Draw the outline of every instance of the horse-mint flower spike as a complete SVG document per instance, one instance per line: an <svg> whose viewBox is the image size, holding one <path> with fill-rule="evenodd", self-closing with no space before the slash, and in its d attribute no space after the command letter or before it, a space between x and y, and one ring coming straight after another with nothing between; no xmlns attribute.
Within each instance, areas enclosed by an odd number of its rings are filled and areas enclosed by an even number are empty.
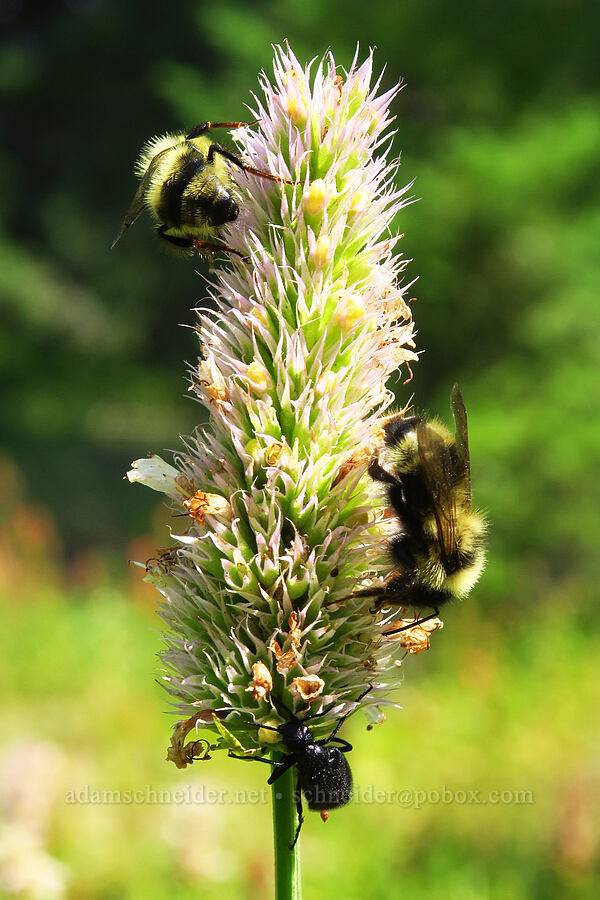
<svg viewBox="0 0 600 900"><path fill-rule="evenodd" d="M167 564L147 565L147 577L162 593L160 612L166 624L163 683L184 720L178 727L169 756L180 766L204 755L198 742L186 752L185 737L208 737L209 747L255 749L265 741L279 740L276 733L256 727L280 722L273 701L314 714L336 702L326 716L312 720L316 735L325 735L371 683L374 687L361 703L375 722L386 693L398 685L397 661L409 644L382 634L393 615L373 614L370 598L347 598L357 584L389 572L385 549L386 522L379 492L365 471L381 428L376 424L393 399L385 381L415 358L411 315L400 278L406 262L392 251L398 239L391 231L392 219L405 204L406 189L396 189L397 162L388 162L390 105L400 86L381 94L371 86L372 58L339 73L331 55L317 66L302 67L288 48L277 48L273 82L261 77L262 97L251 112L258 124L234 133L245 161L293 183L281 184L235 172L241 199L241 216L224 231L224 242L237 252L213 280L210 292L217 311L200 314L201 357L190 388L208 410L209 419L170 464L156 456L135 462L128 478L164 492L172 503L178 530Z"/></svg>

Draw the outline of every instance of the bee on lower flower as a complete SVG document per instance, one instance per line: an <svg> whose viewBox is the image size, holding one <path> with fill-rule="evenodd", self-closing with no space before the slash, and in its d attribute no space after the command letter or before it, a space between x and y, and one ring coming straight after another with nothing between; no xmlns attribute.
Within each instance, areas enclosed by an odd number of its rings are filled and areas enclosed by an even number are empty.
<svg viewBox="0 0 600 900"><path fill-rule="evenodd" d="M375 609L391 605L433 610L432 615L383 633L389 636L411 628L438 615L440 606L452 599L464 599L475 585L484 567L486 523L482 515L472 509L469 449L466 411L460 389L455 385L450 399L456 428L454 435L440 422L417 416L393 416L384 423L384 460L377 457L369 465L369 475L384 485L390 505L398 519L399 531L390 541L389 551L396 567L394 574L381 586L358 591L352 596L375 597Z"/></svg>

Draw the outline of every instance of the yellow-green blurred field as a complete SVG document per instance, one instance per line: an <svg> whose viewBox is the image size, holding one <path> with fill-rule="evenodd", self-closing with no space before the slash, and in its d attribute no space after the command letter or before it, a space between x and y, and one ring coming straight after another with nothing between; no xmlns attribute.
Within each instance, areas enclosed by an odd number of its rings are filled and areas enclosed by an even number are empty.
<svg viewBox="0 0 600 900"><path fill-rule="evenodd" d="M347 724L358 801L322 820L308 815L302 837L304 896L309 899L558 900L597 897L600 874L600 478L600 349L599 6L588 3L403 0L366 4L361 0L222 0L213 6L182 0L172 9L142 1L70 0L55 4L0 3L0 83L3 133L0 145L0 381L3 390L0 465L0 896L4 900L165 900L269 898L273 891L269 802L235 803L236 792L265 791L267 771L218 756L180 772L165 760L172 722L157 676L160 639L153 592L127 560L146 560L168 542L168 519L151 492L122 482L130 460L171 447L207 417L186 393L186 363L198 359L191 308L205 299L206 264L162 255L149 222L141 219L112 254L108 249L134 191L133 161L149 136L211 121L243 119L260 70L271 71L271 44L287 38L301 61L331 50L342 67L373 45L384 91L402 77L407 85L394 104L394 154L403 153L399 177L420 200L397 217L409 280L418 276L413 307L420 356L412 385L398 385L398 399L448 419L450 386L459 381L468 408L474 497L491 521L488 566L471 598L448 609L429 651L407 661L399 675L398 709L370 733L358 715ZM107 802L158 797L162 791L172 802ZM202 798L204 802L177 802L176 791Z"/></svg>
<svg viewBox="0 0 600 900"><path fill-rule="evenodd" d="M388 711L387 722L369 732L358 715L348 724L357 797L350 807L333 813L325 825L316 814L308 815L301 840L306 897L377 898L470 898L593 897L597 889L600 797L598 635L583 614L573 616L561 597L549 593L545 607L524 616L516 603L486 617L474 604L448 609L444 630L433 635L431 650L406 661L396 698L404 709ZM272 895L271 811L264 767L243 765L219 755L181 771L164 761L172 719L165 715L165 696L154 681L159 635L150 590L132 569L129 585L95 574L87 583L75 572L67 587L41 549L49 533L34 534L29 512L20 509L21 525L32 527L33 568L20 558L12 568L2 559L10 589L2 598L0 626L0 680L4 697L0 719L0 872L1 896L88 898L258 898ZM255 791L250 803L236 802L236 794Z"/></svg>

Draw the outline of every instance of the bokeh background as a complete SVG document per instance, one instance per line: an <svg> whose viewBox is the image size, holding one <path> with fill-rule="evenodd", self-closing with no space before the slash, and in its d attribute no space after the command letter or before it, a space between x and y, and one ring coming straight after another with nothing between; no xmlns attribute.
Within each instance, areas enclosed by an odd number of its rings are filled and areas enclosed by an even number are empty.
<svg viewBox="0 0 600 900"><path fill-rule="evenodd" d="M403 707L370 733L356 716L347 729L355 748L351 761L364 800L332 815L327 825L310 815L302 835L305 896L353 898L580 898L597 896L600 815L599 632L598 601L600 517L599 463L600 123L599 6L569 0L516 2L313 0L226 0L152 5L140 0L65 0L52 3L0 0L2 102L0 168L0 358L2 390L0 488L0 896L68 900L262 898L272 893L270 806L233 803L234 791L264 788L264 769L218 758L180 772L164 761L172 721L155 677L159 639L153 592L127 560L147 558L167 542L168 519L158 496L121 480L131 459L177 445L204 414L186 395L185 364L196 356L191 308L204 297L203 264L162 254L145 219L110 253L110 244L134 191L132 164L146 137L206 119L241 119L259 70L271 66L270 44L288 38L301 61L332 48L341 66L374 44L386 86L401 76L408 82L395 107L403 181L415 179L418 201L398 221L418 300L413 306L422 358L398 396L447 417L450 386L459 380L469 409L474 493L492 522L488 570L470 599L448 610L430 651L409 662L398 698ZM68 803L71 791L84 800L100 790L226 790L224 803ZM404 804L375 801L369 788L406 792ZM470 793L505 792L503 802L474 802Z"/></svg>

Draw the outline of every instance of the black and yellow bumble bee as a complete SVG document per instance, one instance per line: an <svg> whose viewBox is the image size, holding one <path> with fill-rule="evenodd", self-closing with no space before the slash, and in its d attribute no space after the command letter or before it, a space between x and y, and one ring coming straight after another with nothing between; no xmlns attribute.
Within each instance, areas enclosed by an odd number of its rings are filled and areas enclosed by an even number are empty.
<svg viewBox="0 0 600 900"><path fill-rule="evenodd" d="M385 485L390 506L397 516L400 529L390 542L389 551L397 569L381 587L359 591L355 596L371 596L376 598L376 609L390 605L433 609L433 613L408 625L384 633L391 636L438 615L440 606L453 598L462 599L469 594L482 572L485 560L484 540L486 525L483 516L471 508L471 484L466 411L460 389L455 385L450 399L455 423L454 436L441 422L416 416L392 416L384 424L384 464L376 457L368 467L371 477Z"/></svg>
<svg viewBox="0 0 600 900"><path fill-rule="evenodd" d="M120 230L113 242L112 248L146 208L158 223L157 234L175 250L187 254L195 249L199 251L240 253L217 241L220 228L238 218L240 197L230 169L232 164L248 173L281 183L284 179L248 166L232 151L212 141L208 133L211 129L243 127L246 123L235 122L203 123L186 132L169 134L152 138L143 148L135 167L135 173L140 179L140 183Z"/></svg>

